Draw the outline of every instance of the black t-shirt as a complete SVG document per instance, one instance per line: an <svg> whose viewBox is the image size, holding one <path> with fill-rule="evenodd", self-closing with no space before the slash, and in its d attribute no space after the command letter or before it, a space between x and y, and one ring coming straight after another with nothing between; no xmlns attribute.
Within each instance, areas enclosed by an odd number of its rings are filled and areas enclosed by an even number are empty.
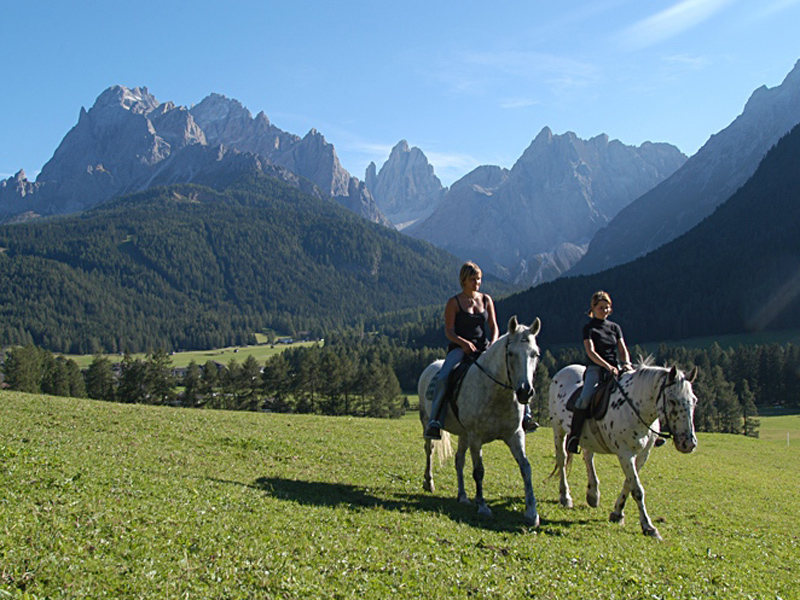
<svg viewBox="0 0 800 600"><path fill-rule="evenodd" d="M595 351L605 360L613 366L618 366L618 358L617 353L619 340L623 338L621 327L617 324L607 319L604 320L595 318L591 318L589 322L583 327L583 340L591 339L593 343ZM587 364L591 365L595 364L587 356Z"/></svg>

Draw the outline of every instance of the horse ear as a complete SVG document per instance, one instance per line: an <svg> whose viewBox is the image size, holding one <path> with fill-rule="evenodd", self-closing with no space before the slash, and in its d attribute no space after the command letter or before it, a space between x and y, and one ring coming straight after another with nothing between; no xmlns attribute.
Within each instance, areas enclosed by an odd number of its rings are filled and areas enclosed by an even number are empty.
<svg viewBox="0 0 800 600"><path fill-rule="evenodd" d="M532 335L536 336L540 332L541 326L541 322L538 316L536 318L530 328L530 331Z"/></svg>
<svg viewBox="0 0 800 600"><path fill-rule="evenodd" d="M694 382L699 372L699 368L695 365L694 367L691 371L688 377L688 382L693 383Z"/></svg>
<svg viewBox="0 0 800 600"><path fill-rule="evenodd" d="M674 366L670 369L668 376L668 381L670 384L674 382L677 376L677 368L678 367Z"/></svg>
<svg viewBox="0 0 800 600"><path fill-rule="evenodd" d="M519 324L516 315L514 315L509 319L508 326L508 332L513 334L516 330L517 329Z"/></svg>

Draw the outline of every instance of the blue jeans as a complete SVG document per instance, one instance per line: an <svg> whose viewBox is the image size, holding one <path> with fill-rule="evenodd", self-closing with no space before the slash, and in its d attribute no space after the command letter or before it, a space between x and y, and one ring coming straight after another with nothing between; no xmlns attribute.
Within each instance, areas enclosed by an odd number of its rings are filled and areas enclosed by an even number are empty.
<svg viewBox="0 0 800 600"><path fill-rule="evenodd" d="M602 375L602 368L598 365L591 365L586 368L583 390L575 403L576 410L584 410L589 408L591 397L597 386Z"/></svg>
<svg viewBox="0 0 800 600"><path fill-rule="evenodd" d="M452 371L465 357L465 352L460 347L456 347L448 352L445 358L444 363L434 378L437 383L441 381L446 382L447 378Z"/></svg>

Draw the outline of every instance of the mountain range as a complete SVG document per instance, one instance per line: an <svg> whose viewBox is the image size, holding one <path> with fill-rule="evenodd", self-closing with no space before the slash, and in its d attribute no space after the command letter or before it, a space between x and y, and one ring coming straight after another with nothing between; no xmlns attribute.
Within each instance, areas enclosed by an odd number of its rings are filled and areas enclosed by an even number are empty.
<svg viewBox="0 0 800 600"><path fill-rule="evenodd" d="M207 182L217 175L229 176L255 169L320 197L331 198L370 221L388 224L388 220L380 213L364 183L353 177L341 166L334 149L314 128L302 138L285 132L271 124L263 111L254 117L239 102L213 93L191 108L160 102L144 87L113 86L102 92L88 112L81 107L77 124L68 132L34 182L29 181L22 171L0 183L0 220L24 220L41 216L81 212L121 194L128 194L166 183Z"/></svg>
<svg viewBox="0 0 800 600"><path fill-rule="evenodd" d="M591 294L598 289L608 289L614 301L613 319L623 326L628 343L676 340L692 337L796 328L800 327L800 128L799 124L770 150L749 179L711 214L689 231L643 257L593 275L566 277L511 296L497 303L498 315L518 314L523 320L538 316L542 318L542 339L545 344L569 343L577 345Z"/></svg>
<svg viewBox="0 0 800 600"><path fill-rule="evenodd" d="M754 91L741 114L727 127L713 136L680 168L670 177L621 210L617 216L594 236L585 255L568 273L577 275L597 272L646 254L694 227L749 179L768 150L800 121L800 60L780 85L770 89L763 86Z"/></svg>
<svg viewBox="0 0 800 600"><path fill-rule="evenodd" d="M460 257L474 259L486 269L522 287L537 284L555 277L579 259L593 235L626 205L673 173L687 159L678 149L668 144L645 143L638 147L627 146L602 134L586 141L571 132L555 136L549 128L543 128L510 170L492 166L479 167L453 184L429 216L402 230L410 235L426 240Z"/></svg>

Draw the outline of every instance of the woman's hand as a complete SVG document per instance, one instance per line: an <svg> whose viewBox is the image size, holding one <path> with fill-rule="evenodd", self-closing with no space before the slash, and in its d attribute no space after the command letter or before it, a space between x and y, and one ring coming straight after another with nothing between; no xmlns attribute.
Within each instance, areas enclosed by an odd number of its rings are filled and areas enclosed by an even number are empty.
<svg viewBox="0 0 800 600"><path fill-rule="evenodd" d="M461 346L465 353L469 355L473 354L477 352L477 348L471 341L467 340L463 340Z"/></svg>

